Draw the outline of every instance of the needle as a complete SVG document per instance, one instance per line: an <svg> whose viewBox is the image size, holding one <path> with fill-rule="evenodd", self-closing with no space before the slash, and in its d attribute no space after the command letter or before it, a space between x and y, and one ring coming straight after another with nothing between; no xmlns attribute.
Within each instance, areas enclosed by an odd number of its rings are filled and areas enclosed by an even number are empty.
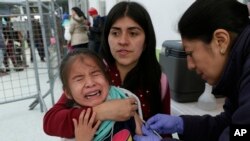
<svg viewBox="0 0 250 141"><path fill-rule="evenodd" d="M142 120L143 124L148 127L151 131L161 139L163 139L160 134L151 128L150 127L144 120Z"/></svg>

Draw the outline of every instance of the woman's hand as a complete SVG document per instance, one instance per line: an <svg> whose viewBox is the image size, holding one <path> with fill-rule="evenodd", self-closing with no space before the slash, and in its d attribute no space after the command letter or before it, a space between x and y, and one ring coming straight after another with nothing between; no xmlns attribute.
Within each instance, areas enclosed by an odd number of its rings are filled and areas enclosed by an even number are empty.
<svg viewBox="0 0 250 141"><path fill-rule="evenodd" d="M96 118L98 120L102 120L100 121L106 120L123 121L127 120L135 114L138 107L136 104L136 99L134 98L128 98L126 99L110 100L103 103L95 107L93 107L93 111L97 113Z"/></svg>
<svg viewBox="0 0 250 141"><path fill-rule="evenodd" d="M101 122L98 120L95 124L94 120L95 121L96 114L94 111L91 116L91 110L89 109L87 109L86 113L85 110L82 111L79 117L78 124L76 119L73 119L74 126L75 130L75 135L76 141L92 141L95 134Z"/></svg>
<svg viewBox="0 0 250 141"><path fill-rule="evenodd" d="M183 120L181 117L177 116L173 116L165 114L158 114L156 115L155 115L149 119L148 118L147 124L147 128L151 128L151 129L155 130L161 134L170 134L175 133L182 134L184 129Z"/></svg>

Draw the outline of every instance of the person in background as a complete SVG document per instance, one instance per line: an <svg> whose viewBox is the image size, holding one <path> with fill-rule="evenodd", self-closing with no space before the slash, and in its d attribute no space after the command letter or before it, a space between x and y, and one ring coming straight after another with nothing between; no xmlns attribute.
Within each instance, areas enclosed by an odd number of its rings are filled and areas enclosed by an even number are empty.
<svg viewBox="0 0 250 141"><path fill-rule="evenodd" d="M194 70L205 80L211 85L214 85L212 94L219 95L223 95L226 97L224 105L224 111L216 116L206 115L199 116L197 115L187 115L175 116L160 114L154 116L147 121L147 126L143 127L144 136L135 136L136 141L157 141L161 140L151 133L150 130L153 129L160 133L178 133L180 140L189 141L209 141L250 140L243 137L245 136L240 136L240 138L234 138L234 129L250 126L250 49L250 23L248 9L246 5L234 0L196 0L186 11L182 16L178 24L179 31L182 39L182 43L187 56L187 65L190 70Z"/></svg>
<svg viewBox="0 0 250 141"><path fill-rule="evenodd" d="M118 99L123 99L127 98L126 94L120 89L116 87L111 85L110 78L105 65L101 58L94 52L87 49L83 50L74 50L68 53L66 57L63 60L60 67L60 76L65 94L68 99L68 107L70 108L91 107L99 105L107 100ZM118 138L121 141L127 141L128 138L132 138L134 134L141 134L141 128L142 122L137 114L133 117L128 120L123 122L105 121L101 122L99 119L96 123L94 121L96 113L90 113L90 109L83 113L79 118L79 122L73 118L75 130L76 141L93 140L108 141L112 140L115 141L114 138ZM122 133L128 133L125 139L121 138ZM70 140L69 138L64 140ZM88 119L91 117L92 120Z"/></svg>
<svg viewBox="0 0 250 141"><path fill-rule="evenodd" d="M9 66L9 57L14 67L14 70L17 71L23 71L23 67L17 59L16 52L14 44L15 40L19 40L18 37L18 32L13 29L11 19L10 17L4 17L6 24L3 29L4 39L5 39L6 51L4 55L4 62L3 62L6 68L6 72L9 72L11 70Z"/></svg>
<svg viewBox="0 0 250 141"><path fill-rule="evenodd" d="M166 75L162 73L160 65L157 60L156 55L156 39L154 30L151 19L145 8L138 3L134 2L125 2L125 1L117 4L111 9L107 16L106 23L104 27L101 51L100 52L103 59L108 68L108 70L111 80L112 85L124 88L135 94L141 102L142 107L143 119L147 120L150 117L158 113L165 113L170 114L170 92L168 82ZM63 94L58 102L44 115L44 130L46 134L62 137L74 137L74 131L72 119L78 119L80 114L83 109L67 109L66 105L67 99ZM132 103L136 100L132 98L128 99L107 101L91 109L97 114L96 119L102 121L107 120L124 121L133 116L137 107Z"/></svg>
<svg viewBox="0 0 250 141"><path fill-rule="evenodd" d="M89 43L88 34L88 27L86 17L83 12L82 12L80 8L76 7L73 7L71 10L72 14L70 24L70 29L69 29L71 36L71 45L72 49L88 48L88 41Z"/></svg>
<svg viewBox="0 0 250 141"><path fill-rule="evenodd" d="M14 49L15 54L16 58L17 65L20 66L24 66L22 67L26 66L24 64L25 61L23 57L24 46L22 40L23 42L23 37L21 32L19 31L14 31L13 33Z"/></svg>
<svg viewBox="0 0 250 141"><path fill-rule="evenodd" d="M70 18L69 14L65 13L63 14L62 25L64 29L64 39L66 40L67 44L67 49L70 50L71 49L70 46L71 35L69 31L70 29Z"/></svg>
<svg viewBox="0 0 250 141"><path fill-rule="evenodd" d="M5 51L6 50L4 37L2 29L3 29L2 21L2 17L0 17L0 76L6 75L7 73L6 74L5 70L3 66L3 63Z"/></svg>
<svg viewBox="0 0 250 141"><path fill-rule="evenodd" d="M103 29L104 28L105 20L105 16L101 17L98 13L98 12L95 8L91 7L90 9L89 7L88 13L93 19L93 23L91 27L89 27L89 38L90 42L89 45L89 49L94 51L98 53L100 49L101 38Z"/></svg>
<svg viewBox="0 0 250 141"><path fill-rule="evenodd" d="M45 59L45 52L44 47L42 34L41 27L39 20L35 19L32 19L32 22L33 36L35 48L37 49L40 59L43 62L45 62L44 57ZM33 58L32 49L30 41L30 39L29 30L27 33L27 39L28 37L27 41L30 48L30 61L33 62Z"/></svg>

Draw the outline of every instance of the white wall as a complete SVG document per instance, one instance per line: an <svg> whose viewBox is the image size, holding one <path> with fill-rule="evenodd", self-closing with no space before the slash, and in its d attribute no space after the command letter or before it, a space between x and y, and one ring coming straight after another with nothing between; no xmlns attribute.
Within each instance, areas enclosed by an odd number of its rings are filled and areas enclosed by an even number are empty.
<svg viewBox="0 0 250 141"><path fill-rule="evenodd" d="M151 17L155 30L157 42L157 48L161 48L163 41L168 40L179 40L180 38L177 28L178 21L181 16L185 11L195 0L153 0L155 1L149 0L132 0L138 2L145 6L145 7L148 11Z"/></svg>
<svg viewBox="0 0 250 141"><path fill-rule="evenodd" d="M99 0L88 0L89 4L89 7L95 7L93 8L99 9ZM100 10L98 10L98 11L99 11Z"/></svg>

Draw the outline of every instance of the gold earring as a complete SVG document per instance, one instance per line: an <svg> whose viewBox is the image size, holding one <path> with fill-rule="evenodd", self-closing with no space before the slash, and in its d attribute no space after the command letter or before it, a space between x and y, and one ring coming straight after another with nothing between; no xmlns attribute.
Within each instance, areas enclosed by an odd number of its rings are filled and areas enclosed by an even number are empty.
<svg viewBox="0 0 250 141"><path fill-rule="evenodd" d="M223 56L225 54L225 50L223 49L221 49L220 52Z"/></svg>

